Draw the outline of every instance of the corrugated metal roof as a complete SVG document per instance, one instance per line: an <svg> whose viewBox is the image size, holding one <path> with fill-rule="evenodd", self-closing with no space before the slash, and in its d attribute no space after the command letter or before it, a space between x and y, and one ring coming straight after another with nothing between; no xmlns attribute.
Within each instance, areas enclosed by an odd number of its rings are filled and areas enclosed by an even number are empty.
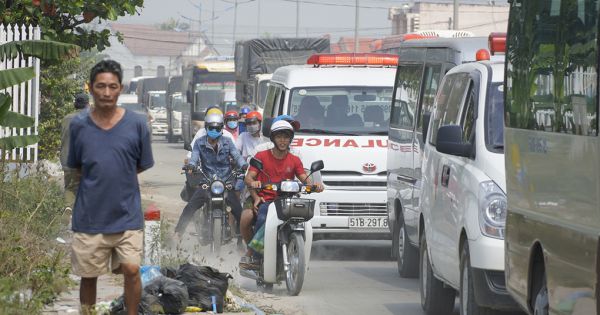
<svg viewBox="0 0 600 315"><path fill-rule="evenodd" d="M148 25L122 24L118 23L111 23L110 28L123 34L124 40L124 45L131 51L133 55L142 56L179 56L185 50L195 43L199 41L200 37L197 34L189 32L181 32L157 30L154 26Z"/></svg>

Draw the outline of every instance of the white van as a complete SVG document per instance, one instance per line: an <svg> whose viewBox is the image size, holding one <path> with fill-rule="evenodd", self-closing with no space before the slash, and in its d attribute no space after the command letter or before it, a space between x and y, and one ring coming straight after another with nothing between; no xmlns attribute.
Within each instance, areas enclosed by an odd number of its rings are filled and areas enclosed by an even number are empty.
<svg viewBox="0 0 600 315"><path fill-rule="evenodd" d="M399 52L399 61L392 103L387 164L388 173L387 184L387 199L389 224L392 235L392 256L396 256L399 275L403 277L416 277L418 273L419 254L418 245L423 223L420 209L421 198L423 138L426 132L435 96L438 91L442 77L451 69L461 64L476 61L476 54L478 50L492 46L496 47L492 51L503 48L506 36L501 33L493 33L488 37L443 38L409 40L402 42ZM504 56L492 55L491 60L503 60Z"/></svg>
<svg viewBox="0 0 600 315"><path fill-rule="evenodd" d="M311 197L316 199L317 205L312 223L315 239L389 239L386 205L386 158L388 125L397 56L377 54L321 54L310 57L306 66L287 66L279 68L273 74L266 97L264 113L265 118L271 118L283 114L289 114L299 121L300 125L292 144L301 154L305 166L316 160L324 160L325 168L321 173L326 190L322 193Z"/></svg>
<svg viewBox="0 0 600 315"><path fill-rule="evenodd" d="M423 309L429 314L450 314L454 307L456 292L458 292L461 315L486 314L489 309L514 310L519 308L506 290L504 274L504 231L507 209L506 186L503 149L504 73L504 62L481 61L458 66L449 71L444 77L434 103L434 107L423 153L421 210L424 218L424 230L421 234L420 245L420 270L421 298Z"/></svg>

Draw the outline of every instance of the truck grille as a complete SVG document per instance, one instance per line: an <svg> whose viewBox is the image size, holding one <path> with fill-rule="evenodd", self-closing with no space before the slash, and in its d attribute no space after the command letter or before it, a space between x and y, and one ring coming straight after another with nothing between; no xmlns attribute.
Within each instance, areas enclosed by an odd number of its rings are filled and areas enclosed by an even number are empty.
<svg viewBox="0 0 600 315"><path fill-rule="evenodd" d="M320 204L321 215L334 216L387 216L387 209L385 203L330 203L324 202Z"/></svg>

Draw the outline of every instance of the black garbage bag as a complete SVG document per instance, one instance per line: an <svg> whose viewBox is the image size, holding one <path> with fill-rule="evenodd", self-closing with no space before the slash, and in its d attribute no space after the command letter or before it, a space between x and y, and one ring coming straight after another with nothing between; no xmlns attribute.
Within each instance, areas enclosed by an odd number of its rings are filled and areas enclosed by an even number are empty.
<svg viewBox="0 0 600 315"><path fill-rule="evenodd" d="M188 305L188 293L187 288L183 282L162 276L159 276L148 283L144 288L144 292L158 298L158 302L162 307L163 312L167 314L179 314L184 313Z"/></svg>
<svg viewBox="0 0 600 315"><path fill-rule="evenodd" d="M198 266L190 264L184 264L178 269L176 279L181 281L188 287L189 301L189 305L198 306L206 310L212 310L212 302L211 297L215 296L218 313L223 313L224 297L228 288L228 281L233 277L227 273L221 273L217 269L206 266Z"/></svg>
<svg viewBox="0 0 600 315"><path fill-rule="evenodd" d="M157 297L146 293L142 291L142 296L141 301L138 308L138 315L157 315L162 312L162 308ZM127 309L126 311L124 296L122 295L111 303L109 311L110 315L127 315Z"/></svg>
<svg viewBox="0 0 600 315"><path fill-rule="evenodd" d="M173 279L176 279L177 272L177 268L169 266L165 267L161 267L160 270L161 274L165 276L166 277Z"/></svg>

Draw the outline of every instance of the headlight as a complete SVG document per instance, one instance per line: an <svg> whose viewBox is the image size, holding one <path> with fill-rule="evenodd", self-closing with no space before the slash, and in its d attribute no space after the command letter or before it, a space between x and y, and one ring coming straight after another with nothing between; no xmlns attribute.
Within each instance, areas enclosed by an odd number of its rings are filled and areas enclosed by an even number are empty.
<svg viewBox="0 0 600 315"><path fill-rule="evenodd" d="M224 193L225 187L224 183L220 181L214 181L211 185L210 189L212 194L216 195L220 195Z"/></svg>
<svg viewBox="0 0 600 315"><path fill-rule="evenodd" d="M298 182L294 181L282 181L280 185L280 191L284 192L288 192L293 193L300 192L300 186Z"/></svg>
<svg viewBox="0 0 600 315"><path fill-rule="evenodd" d="M487 236L500 239L504 239L505 226L507 214L507 199L505 193L492 181L487 181L480 184L479 199L479 220L481 232Z"/></svg>

